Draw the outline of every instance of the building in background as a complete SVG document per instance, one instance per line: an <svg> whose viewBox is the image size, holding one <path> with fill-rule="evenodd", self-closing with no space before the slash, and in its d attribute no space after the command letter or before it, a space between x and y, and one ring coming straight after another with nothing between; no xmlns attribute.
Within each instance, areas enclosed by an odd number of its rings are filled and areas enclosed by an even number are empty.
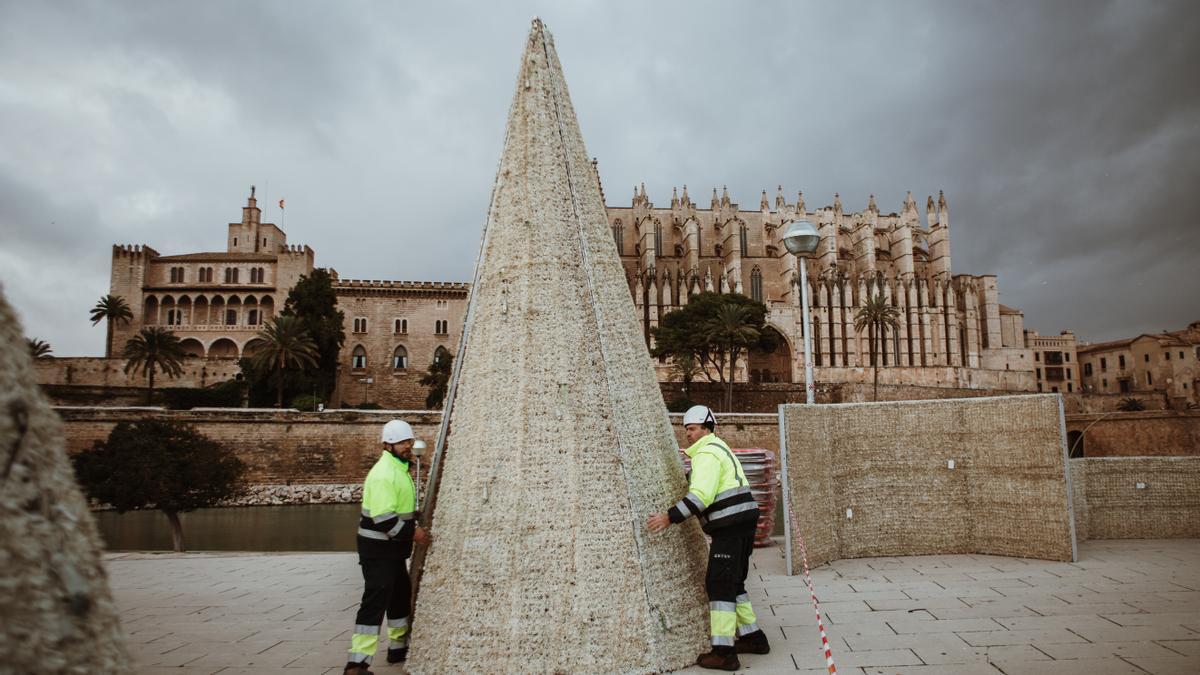
<svg viewBox="0 0 1200 675"><path fill-rule="evenodd" d="M780 187L772 206L764 190L757 210L742 210L725 192L714 189L709 209L697 208L685 188L674 192L669 207L655 207L642 186L635 189L630 207L607 207L610 225L647 339L662 315L687 303L687 295L703 291L738 292L767 304L769 326L783 337L775 354L752 354L736 376L739 382L803 382L804 367L798 259L780 242L785 225L795 219L809 219L822 237L818 249L807 262L816 380L822 384L870 381L868 338L854 328L855 315L869 297L881 295L900 311L899 329L886 336L880 349L880 383L1022 391L1035 391L1034 363L1024 340L1023 314L999 303L996 276L952 273L949 210L944 194L927 200L923 222L910 192L898 213L881 213L872 195L862 212L846 212L838 194L832 204L809 211L801 193L795 203L787 202Z"/></svg>
<svg viewBox="0 0 1200 675"><path fill-rule="evenodd" d="M119 355L126 341L144 327L163 326L179 336L188 355L227 364L209 369L218 372L234 372L231 361L254 352L257 333L266 321L282 310L292 286L314 270L315 253L310 247L288 245L285 233L274 224L262 222L253 186L240 222L228 224L226 251L164 256L148 246L114 246L110 293L125 298L134 314L132 321L113 330L113 353ZM332 401L335 405L369 403L423 408L426 388L418 382L433 360L455 352L465 312L468 284L459 283L341 279L332 268L333 288L345 317L345 342L340 353L337 386ZM78 384L88 384L84 369L72 377Z"/></svg>
<svg viewBox="0 0 1200 675"><path fill-rule="evenodd" d="M1081 391L1079 375L1080 369L1075 335L1070 331L1064 331L1058 336L1043 336L1032 330L1025 330L1025 344L1033 353L1035 379L1038 392L1057 393L1072 393Z"/></svg>
<svg viewBox="0 0 1200 675"><path fill-rule="evenodd" d="M1154 334L1142 334L1126 339L1079 346L1078 352L1082 370L1081 381L1083 392L1097 394L1119 394L1129 396L1162 396L1167 407L1180 408L1200 404L1196 391L1200 380L1200 320L1189 324L1185 329Z"/></svg>
<svg viewBox="0 0 1200 675"><path fill-rule="evenodd" d="M872 376L867 336L853 328L857 311L869 297L881 295L899 311L899 328L885 336L878 349L881 385L1053 392L1079 390L1073 350L1055 349L1037 355L1037 360L1061 351L1072 362L1050 365L1035 360L1036 346L1029 343L1020 311L1001 304L995 275L953 274L950 255L950 220L947 199L928 197L923 221L910 192L898 213L882 214L871 196L864 211L846 212L837 194L831 205L808 211L801 194L794 203L787 202L780 188L772 206L763 192L758 211L745 211L714 188L710 209L698 209L686 190L676 191L669 208L654 207L643 188L636 189L630 207L606 207L614 240L648 344L651 329L669 311L685 306L689 293L738 292L767 304L769 327L780 334L780 347L771 354L752 354L740 363L735 381L752 383L802 383L804 373L798 258L781 245L783 226L796 218L809 218L822 236L817 252L807 262L816 380L823 384L870 383ZM274 224L262 222L253 188L238 222L228 224L226 251L165 256L147 246L114 246L110 293L124 297L134 311L134 321L113 331L114 354L143 326L165 326L179 335L189 355L205 359L213 373L232 371L231 361L254 352L256 335L264 323L282 309L291 288L314 269L313 249L288 244L286 234ZM378 404L393 408L423 408L427 388L418 383L433 361L456 353L469 295L469 284L448 282L342 279L330 268L346 337L341 354L333 405ZM88 371L78 366L71 378L83 385ZM659 364L660 379L668 379L669 364Z"/></svg>

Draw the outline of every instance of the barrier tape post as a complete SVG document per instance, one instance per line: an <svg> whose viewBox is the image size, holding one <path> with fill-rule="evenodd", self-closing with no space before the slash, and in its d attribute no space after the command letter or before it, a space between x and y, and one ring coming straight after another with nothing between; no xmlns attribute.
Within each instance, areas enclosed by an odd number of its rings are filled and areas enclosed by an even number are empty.
<svg viewBox="0 0 1200 675"><path fill-rule="evenodd" d="M795 538L801 553L805 583L809 590L822 643L823 652L825 657L828 671L831 675L836 675L836 670L829 642L823 623L817 597L808 566L806 548L804 539L797 526L795 530ZM788 500L788 518L794 523L799 524Z"/></svg>

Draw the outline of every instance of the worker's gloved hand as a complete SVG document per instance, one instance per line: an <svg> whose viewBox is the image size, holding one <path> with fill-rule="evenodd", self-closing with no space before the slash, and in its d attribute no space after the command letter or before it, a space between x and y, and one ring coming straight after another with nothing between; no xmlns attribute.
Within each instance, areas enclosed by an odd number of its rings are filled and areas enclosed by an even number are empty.
<svg viewBox="0 0 1200 675"><path fill-rule="evenodd" d="M670 524L668 513L655 513L648 517L647 524L647 528L650 532L655 533L665 530Z"/></svg>
<svg viewBox="0 0 1200 675"><path fill-rule="evenodd" d="M415 543L422 545L427 545L432 539L432 535L424 528L420 526L416 526L413 538Z"/></svg>

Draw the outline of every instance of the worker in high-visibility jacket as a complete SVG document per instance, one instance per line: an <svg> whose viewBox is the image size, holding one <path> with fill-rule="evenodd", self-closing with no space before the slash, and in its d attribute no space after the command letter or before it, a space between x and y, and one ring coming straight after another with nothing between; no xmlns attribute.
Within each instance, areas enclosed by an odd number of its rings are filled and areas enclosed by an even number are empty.
<svg viewBox="0 0 1200 675"><path fill-rule="evenodd" d="M362 509L356 538L360 564L364 580L364 590L352 634L349 658L344 671L346 675L371 675L369 667L378 646L381 623L386 613L388 639L387 662L398 663L406 660L408 648L411 584L406 561L411 554L414 541L425 545L430 539L429 533L416 524L417 513L414 482L409 473L414 437L411 426L402 420L391 420L384 426L381 437L383 448L382 455L369 472L363 484Z"/></svg>
<svg viewBox="0 0 1200 675"><path fill-rule="evenodd" d="M697 665L706 668L733 671L741 668L737 653L767 654L770 648L767 637L759 627L745 585L759 514L759 510L739 461L728 445L714 433L716 418L707 406L693 406L684 415L683 423L689 447L685 451L691 462L688 494L666 512L651 515L646 523L650 532L659 532L692 516L698 517L703 529L712 539L705 582L710 608L710 623L712 650L697 657Z"/></svg>

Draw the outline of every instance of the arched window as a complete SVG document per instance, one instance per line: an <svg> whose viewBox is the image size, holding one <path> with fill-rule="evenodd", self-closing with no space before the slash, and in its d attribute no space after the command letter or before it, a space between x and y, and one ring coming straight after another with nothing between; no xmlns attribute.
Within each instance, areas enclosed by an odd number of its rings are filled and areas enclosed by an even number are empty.
<svg viewBox="0 0 1200 675"><path fill-rule="evenodd" d="M433 362L436 365L443 363L447 359L449 359L450 355L448 351L444 347L440 346L436 348L434 355Z"/></svg>
<svg viewBox="0 0 1200 675"><path fill-rule="evenodd" d="M740 252L742 256L748 256L748 227L745 225L741 225L739 232Z"/></svg>
<svg viewBox="0 0 1200 675"><path fill-rule="evenodd" d="M231 309L227 309L225 313L225 325L237 325L237 310Z"/></svg>
<svg viewBox="0 0 1200 675"><path fill-rule="evenodd" d="M352 369L358 370L365 369L367 358L366 351L360 344L353 349L351 363Z"/></svg>
<svg viewBox="0 0 1200 675"><path fill-rule="evenodd" d="M762 275L760 270L756 265L751 272L751 280L750 284L751 288L751 298L757 302L763 302Z"/></svg>
<svg viewBox="0 0 1200 675"><path fill-rule="evenodd" d="M408 330L407 318L397 318L394 322L394 334L407 334Z"/></svg>
<svg viewBox="0 0 1200 675"><path fill-rule="evenodd" d="M255 309L250 309L252 310L248 310L248 316L247 321L248 325L259 325L262 323L261 318L261 314L259 310Z"/></svg>
<svg viewBox="0 0 1200 675"><path fill-rule="evenodd" d="M403 370L408 368L408 357L407 352L404 346L397 346L393 355L393 366L394 370Z"/></svg>
<svg viewBox="0 0 1200 675"><path fill-rule="evenodd" d="M239 270L236 268L225 268L225 283L230 284L235 284L239 282Z"/></svg>
<svg viewBox="0 0 1200 675"><path fill-rule="evenodd" d="M662 224L656 221L654 234L655 238L655 256L658 257L663 255L662 228Z"/></svg>
<svg viewBox="0 0 1200 675"><path fill-rule="evenodd" d="M367 319L363 317L358 317L353 319L353 326L352 333L367 333Z"/></svg>
<svg viewBox="0 0 1200 675"><path fill-rule="evenodd" d="M618 255L624 255L623 232L623 223L618 219L612 227L612 232L617 249Z"/></svg>
<svg viewBox="0 0 1200 675"><path fill-rule="evenodd" d="M444 335L448 333L448 320L435 320L435 334Z"/></svg>

